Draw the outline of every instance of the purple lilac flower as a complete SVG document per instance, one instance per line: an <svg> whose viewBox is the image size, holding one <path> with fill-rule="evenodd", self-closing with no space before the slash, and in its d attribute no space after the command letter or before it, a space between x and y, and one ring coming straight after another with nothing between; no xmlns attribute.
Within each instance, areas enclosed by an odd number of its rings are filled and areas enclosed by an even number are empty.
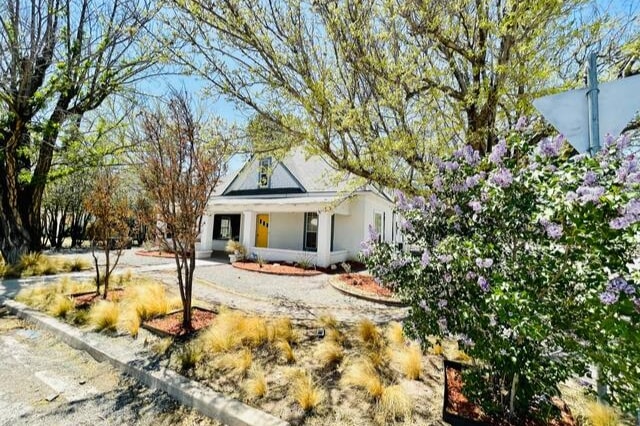
<svg viewBox="0 0 640 426"><path fill-rule="evenodd" d="M583 184L586 186L590 186L594 185L597 181L597 175L592 171L588 171L585 175L583 179Z"/></svg>
<svg viewBox="0 0 640 426"><path fill-rule="evenodd" d="M465 184L467 188L471 188L475 187L479 183L481 179L481 175L479 174L474 174L476 175L468 176L465 181Z"/></svg>
<svg viewBox="0 0 640 426"><path fill-rule="evenodd" d="M390 269L398 269L403 267L409 262L408 259L404 258L395 258L390 264Z"/></svg>
<svg viewBox="0 0 640 426"><path fill-rule="evenodd" d="M457 203L455 206L454 204L454 211L457 216L462 215L463 212L461 208Z"/></svg>
<svg viewBox="0 0 640 426"><path fill-rule="evenodd" d="M410 221L402 219L400 226L403 231L408 232L413 232L414 228L413 224Z"/></svg>
<svg viewBox="0 0 640 426"><path fill-rule="evenodd" d="M617 148L619 152L624 152L628 147L630 143L631 139L630 134L626 134L621 136L617 139Z"/></svg>
<svg viewBox="0 0 640 426"><path fill-rule="evenodd" d="M458 162L452 161L445 161L440 164L441 171L442 170L451 171L455 171L459 169L460 166Z"/></svg>
<svg viewBox="0 0 640 426"><path fill-rule="evenodd" d="M446 299L440 299L438 302L438 308L442 309L442 308L446 307L448 303Z"/></svg>
<svg viewBox="0 0 640 426"><path fill-rule="evenodd" d="M541 218L540 222L543 226L548 236L553 239L559 239L563 234L563 229L562 225L552 222L545 218Z"/></svg>
<svg viewBox="0 0 640 426"><path fill-rule="evenodd" d="M627 215L633 215L635 216L640 215L640 199L632 199L634 200L630 200L624 208L624 213Z"/></svg>
<svg viewBox="0 0 640 426"><path fill-rule="evenodd" d="M475 345L472 339L466 335L464 334L460 334L457 340L461 342L464 345L468 347L472 347Z"/></svg>
<svg viewBox="0 0 640 426"><path fill-rule="evenodd" d="M442 179L440 176L436 176L434 179L433 184L434 189L438 192L441 192L443 189L443 184Z"/></svg>
<svg viewBox="0 0 640 426"><path fill-rule="evenodd" d="M371 224L368 226L369 240L372 241L376 241L379 239L380 235Z"/></svg>
<svg viewBox="0 0 640 426"><path fill-rule="evenodd" d="M625 229L632 224L632 221L630 217L625 216L621 216L614 219L609 222L609 225L611 229L618 230Z"/></svg>
<svg viewBox="0 0 640 426"><path fill-rule="evenodd" d="M445 255L437 255L438 259L440 262L445 264L450 262L453 260L453 256L452 256L448 254L443 254Z"/></svg>
<svg viewBox="0 0 640 426"><path fill-rule="evenodd" d="M559 154L565 139L563 135L560 135L552 139L548 138L543 139L539 144L537 148L537 153L543 157L557 157Z"/></svg>
<svg viewBox="0 0 640 426"><path fill-rule="evenodd" d="M408 203L405 195L402 191L398 190L395 191L396 204L398 208L402 211L406 211L410 209L411 207Z"/></svg>
<svg viewBox="0 0 640 426"><path fill-rule="evenodd" d="M509 186L512 183L513 177L511 173L508 169L502 168L495 172L494 172L491 178L491 182L492 182L500 187L505 188Z"/></svg>
<svg viewBox="0 0 640 426"><path fill-rule="evenodd" d="M604 194L605 190L602 186L593 186L589 187L585 186L581 186L577 188L576 192L578 196L581 203L585 204L591 202L598 204L601 196Z"/></svg>
<svg viewBox="0 0 640 426"><path fill-rule="evenodd" d="M472 271L468 271L465 277L466 280L471 281L475 279L477 275L476 273Z"/></svg>
<svg viewBox="0 0 640 426"><path fill-rule="evenodd" d="M603 144L605 148L608 148L615 144L616 141L614 137L609 133L607 133L604 138L604 144Z"/></svg>
<svg viewBox="0 0 640 426"><path fill-rule="evenodd" d="M451 274L448 273L444 275L444 279L445 283L450 283L452 281L452 277Z"/></svg>
<svg viewBox="0 0 640 426"><path fill-rule="evenodd" d="M429 312L429 308L427 304L426 300L423 299L419 301L418 306L425 311Z"/></svg>
<svg viewBox="0 0 640 426"><path fill-rule="evenodd" d="M515 125L515 130L517 131L521 131L525 129L527 125L527 118L524 116L520 116Z"/></svg>
<svg viewBox="0 0 640 426"><path fill-rule="evenodd" d="M630 284L622 277L616 277L608 282L606 290L609 292L613 292L618 293L622 292L628 295L632 295L635 294L635 288Z"/></svg>
<svg viewBox="0 0 640 426"><path fill-rule="evenodd" d="M611 305L617 301L619 297L617 293L612 292L608 291L606 291L600 294L600 301L605 305Z"/></svg>
<svg viewBox="0 0 640 426"><path fill-rule="evenodd" d="M507 147L505 139L501 139L498 144L494 146L489 157L489 161L494 164L501 164L503 156L507 153Z"/></svg>
<svg viewBox="0 0 640 426"><path fill-rule="evenodd" d="M481 193L481 201L483 202L485 202L489 199L489 195L488 191L484 190Z"/></svg>
<svg viewBox="0 0 640 426"><path fill-rule="evenodd" d="M578 162L580 162L589 157L588 156L587 154L579 154L570 158L569 161Z"/></svg>
<svg viewBox="0 0 640 426"><path fill-rule="evenodd" d="M638 167L637 162L630 158L626 158L622 163L619 169L617 170L616 175L617 180L621 183L626 182L629 175L636 173L638 171Z"/></svg>
<svg viewBox="0 0 640 426"><path fill-rule="evenodd" d="M488 292L489 290L489 284L486 278L482 276L479 276L477 282L480 287L484 292Z"/></svg>
<svg viewBox="0 0 640 426"><path fill-rule="evenodd" d="M571 202L572 202L578 199L578 195L573 191L569 191L566 196L566 201Z"/></svg>
<svg viewBox="0 0 640 426"><path fill-rule="evenodd" d="M370 257L373 253L373 248L369 241L364 241L360 243L361 250L361 254L365 257Z"/></svg>
<svg viewBox="0 0 640 426"><path fill-rule="evenodd" d="M493 264L493 259L489 258L476 258L475 262L478 267L481 268L490 268Z"/></svg>
<svg viewBox="0 0 640 426"><path fill-rule="evenodd" d="M428 250L426 249L425 249L422 254L420 263L423 268L427 267L429 264L431 260L431 256Z"/></svg>
<svg viewBox="0 0 640 426"><path fill-rule="evenodd" d="M420 196L415 196L412 201L413 207L420 210L424 210L425 204L425 200L424 198Z"/></svg>
<svg viewBox="0 0 640 426"><path fill-rule="evenodd" d="M482 205L480 202L476 201L470 201L468 204L469 208L470 206L474 212L478 212L482 209Z"/></svg>
<svg viewBox="0 0 640 426"><path fill-rule="evenodd" d="M434 210L437 210L441 205L441 203L438 198L435 194L431 194L429 198L429 203L430 207Z"/></svg>

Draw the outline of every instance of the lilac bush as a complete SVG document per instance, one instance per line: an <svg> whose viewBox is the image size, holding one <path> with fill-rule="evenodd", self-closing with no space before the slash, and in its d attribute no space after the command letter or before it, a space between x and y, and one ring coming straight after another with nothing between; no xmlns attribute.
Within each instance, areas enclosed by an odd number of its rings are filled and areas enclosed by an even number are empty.
<svg viewBox="0 0 640 426"><path fill-rule="evenodd" d="M434 161L437 167L431 187L419 189L419 196L396 193L396 209L403 219L402 228L405 238L405 251L373 238L364 244L365 262L375 277L395 290L411 307L406 331L425 342L427 336L457 340L460 346L472 356L478 368L470 370L466 379L470 395L489 411L524 415L533 404L543 409L558 392L557 385L572 376L587 374L591 365L600 365L606 374L612 401L627 411L635 410L640 392L640 295L638 289L640 265L632 261L637 253L640 216L640 168L634 155L627 152L626 139L608 140L598 156L572 156L562 137L547 138L536 144L529 143L530 136L523 123L484 158L467 146L448 157Z"/></svg>

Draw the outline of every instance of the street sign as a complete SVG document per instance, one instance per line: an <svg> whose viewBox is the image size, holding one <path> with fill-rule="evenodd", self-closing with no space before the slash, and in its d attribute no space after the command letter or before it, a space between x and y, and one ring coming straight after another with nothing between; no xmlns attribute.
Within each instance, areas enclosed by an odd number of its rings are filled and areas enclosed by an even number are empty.
<svg viewBox="0 0 640 426"><path fill-rule="evenodd" d="M534 100L533 104L536 108L558 131L563 134L579 153L588 152L590 147L589 134L589 103L587 98L588 88L583 88L543 97ZM608 133L617 138L628 123L633 119L640 108L640 74L630 77L616 80L598 85L599 133L599 143Z"/></svg>

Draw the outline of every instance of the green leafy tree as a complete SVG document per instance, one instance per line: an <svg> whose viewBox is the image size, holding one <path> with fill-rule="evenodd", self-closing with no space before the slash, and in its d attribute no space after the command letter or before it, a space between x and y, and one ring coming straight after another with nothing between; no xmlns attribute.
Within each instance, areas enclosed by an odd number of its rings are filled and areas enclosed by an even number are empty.
<svg viewBox="0 0 640 426"><path fill-rule="evenodd" d="M570 77L569 84L581 84L581 61L588 47L600 40L603 46L621 45L634 34L612 14L595 13L591 8L596 2L543 0L505 1L338 0L324 1L302 0L174 0L167 22L184 43L172 56L190 72L207 80L213 87L288 134L292 140L306 144L310 151L323 154L333 165L389 187L411 191L429 182L433 169L428 158L448 151L461 143L468 143L482 153L490 151L498 133L531 108L529 100Z"/></svg>
<svg viewBox="0 0 640 426"><path fill-rule="evenodd" d="M64 133L82 128L83 116L101 106L111 94L121 92L139 79L156 64L160 56L147 32L157 11L155 3L151 0L110 0L106 1L86 0L8 0L0 4L0 252L10 262L15 262L21 254L40 248L41 203L55 154L71 150L75 146L59 136Z"/></svg>

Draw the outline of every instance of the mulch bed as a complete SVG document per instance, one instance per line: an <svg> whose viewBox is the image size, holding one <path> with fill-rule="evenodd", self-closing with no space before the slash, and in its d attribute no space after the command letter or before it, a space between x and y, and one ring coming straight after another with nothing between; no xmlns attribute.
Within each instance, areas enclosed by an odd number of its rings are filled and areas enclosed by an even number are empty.
<svg viewBox="0 0 640 426"><path fill-rule="evenodd" d="M340 281L345 284L361 291L379 296L388 297L393 297L393 292L377 283L372 276L360 274L344 274L339 277Z"/></svg>
<svg viewBox="0 0 640 426"><path fill-rule="evenodd" d="M95 292L86 292L82 293L76 293L69 296L75 301L75 307L81 309L86 308L90 306L96 302L100 300L104 300L102 295ZM106 300L115 302L119 300L123 297L125 290L121 288L116 288L108 290Z"/></svg>
<svg viewBox="0 0 640 426"><path fill-rule="evenodd" d="M170 252L155 250L150 251L146 250L139 250L135 252L135 254L141 256L154 257L169 258L173 258L174 254Z"/></svg>
<svg viewBox="0 0 640 426"><path fill-rule="evenodd" d="M282 263L267 263L260 265L254 262L233 262L232 266L239 269L267 274L289 276L314 276L322 274L324 273L322 271L315 269L305 269L288 264Z"/></svg>
<svg viewBox="0 0 640 426"><path fill-rule="evenodd" d="M174 337L181 336L185 336L198 331L210 325L216 317L216 313L212 311L196 307L192 307L192 330L185 330L182 326L183 315L182 310L177 311L143 322L142 327L148 330L161 335Z"/></svg>
<svg viewBox="0 0 640 426"><path fill-rule="evenodd" d="M546 421L530 418L513 420L492 418L483 413L482 409L468 400L463 393L463 382L461 372L455 368L447 367L445 372L448 384L447 395L445 395L445 408L446 412L459 416L477 423L478 425L497 426L573 426L578 425L571 414L569 409L564 402L556 398L553 399L553 403L560 409L561 414L561 418L550 419Z"/></svg>

